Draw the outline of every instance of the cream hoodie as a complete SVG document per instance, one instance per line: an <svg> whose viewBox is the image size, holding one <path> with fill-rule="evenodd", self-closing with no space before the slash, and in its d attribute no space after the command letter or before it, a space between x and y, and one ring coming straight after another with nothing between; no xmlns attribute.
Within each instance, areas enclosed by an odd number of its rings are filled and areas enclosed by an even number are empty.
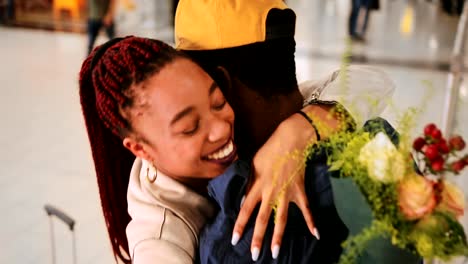
<svg viewBox="0 0 468 264"><path fill-rule="evenodd" d="M192 191L180 183L159 172L154 183L147 179L148 161L137 158L134 163L131 173L128 191L128 211L132 219L126 229L131 257L134 264L165 263L191 263L195 261L198 249L198 235L206 220L214 215L214 209L209 201L204 197ZM148 175L153 176L155 171L150 169Z"/></svg>

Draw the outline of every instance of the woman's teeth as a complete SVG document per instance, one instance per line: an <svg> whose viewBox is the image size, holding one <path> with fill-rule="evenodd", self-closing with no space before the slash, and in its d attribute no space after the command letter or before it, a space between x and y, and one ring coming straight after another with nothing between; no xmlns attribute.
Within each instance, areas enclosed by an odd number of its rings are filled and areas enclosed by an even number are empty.
<svg viewBox="0 0 468 264"><path fill-rule="evenodd" d="M230 155L234 149L232 139L224 148L214 153L207 156L208 159L216 160L225 158L226 157Z"/></svg>

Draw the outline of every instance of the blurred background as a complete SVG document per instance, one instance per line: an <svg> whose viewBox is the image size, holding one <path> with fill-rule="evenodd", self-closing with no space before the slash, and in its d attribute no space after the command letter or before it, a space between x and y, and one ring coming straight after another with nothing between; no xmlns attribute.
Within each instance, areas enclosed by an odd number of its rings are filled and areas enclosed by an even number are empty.
<svg viewBox="0 0 468 264"><path fill-rule="evenodd" d="M76 220L76 246L78 263L114 263L100 206L97 186L90 151L79 104L78 87L78 72L87 53L88 40L87 27L89 12L87 0L0 0L0 121L2 125L0 141L0 210L2 214L0 222L0 263L51 263L51 248L48 219L43 207L47 203L57 206ZM468 137L468 88L462 78L466 75L465 62L466 58L464 30L459 30L457 43L457 28L463 29L463 0L380 0L380 9L370 11L366 33L354 36L351 49L353 63L377 66L387 72L397 87L391 106L382 115L394 124L407 107L417 107L422 110L413 133L418 135L425 124L432 122L458 134ZM287 4L297 13L296 39L297 43L296 59L298 80L303 81L322 77L341 66L343 53L350 47L347 43L351 0L287 0ZM114 16L115 36L131 34L156 38L173 43L173 18L176 1L162 0L117 0L117 8ZM54 226L57 250L57 263L72 263L72 237L66 226L56 222ZM454 179L468 192L468 177L466 173ZM100 31L95 44L107 41L105 31ZM357 20L360 25L365 19L360 15ZM468 216L461 220L468 227ZM452 263L464 263L463 259Z"/></svg>

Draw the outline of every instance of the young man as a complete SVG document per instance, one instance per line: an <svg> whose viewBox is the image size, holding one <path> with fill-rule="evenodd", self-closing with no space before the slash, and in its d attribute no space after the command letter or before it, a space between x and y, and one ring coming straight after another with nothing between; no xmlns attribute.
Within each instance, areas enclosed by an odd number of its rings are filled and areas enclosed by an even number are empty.
<svg viewBox="0 0 468 264"><path fill-rule="evenodd" d="M262 202L255 226L251 248L253 252L258 252L261 247L264 233L272 211L271 204L277 202L277 222L272 240L271 249L279 247L287 217L289 203L294 202L301 210L311 233L319 235L314 225L304 187L304 169L299 172L300 176L292 178L292 183L288 184L283 195L279 196L282 189L291 179L292 172L304 165L302 161L296 160L287 161L283 167L275 168L274 164L286 154L297 150L301 153L317 132L324 138L331 130L338 128L339 120L327 118L332 106L324 104L307 105L303 111L312 116L315 123L329 123L330 131L316 131L303 116L296 114L303 106L303 98L298 88L295 72L294 54L295 50L294 32L295 28L295 14L280 0L256 1L240 0L218 1L206 0L204 1L181 1L176 12L175 36L177 48L185 51L201 64L203 68L221 83L217 67L221 66L239 82L232 84L232 89L224 89L224 94L236 113L235 130L235 139L241 158L248 160L253 157L254 176L253 181L239 215L232 237L234 242L242 236L243 230L258 202ZM277 172L279 177L272 178ZM259 147L263 146L257 154Z"/></svg>
<svg viewBox="0 0 468 264"><path fill-rule="evenodd" d="M183 1L179 3L176 16L176 46L189 54L216 78L219 66L223 67L236 78L236 83L231 88L223 91L234 110L236 115L235 133L240 157L247 160L251 159L260 146L262 146L273 133L280 123L287 122L297 129L292 131L302 131L306 138L314 138L316 133L325 138L340 127L340 120L328 117L334 106L326 102L309 104L303 109L313 120L317 124L326 124L329 129L321 129L310 125L306 119L296 113L302 109L304 101L297 84L294 59L295 45L294 36L296 17L293 11L287 8L283 1L270 0L266 1L248 1L244 0L219 2L207 0L205 1ZM253 258L257 258L262 244L263 234L267 227L271 212L270 203L277 198L283 184L289 181L292 171L303 165L300 160L289 163L279 177L276 187L260 189L262 179L270 182L273 169L254 181L239 216L233 235L233 242L239 239L248 220L258 201L263 199L256 223L251 246ZM309 202L306 197L303 177L293 177L293 184L287 186L285 195L279 197L277 215L277 222L272 239L271 249L274 254L279 250L281 239L288 213L288 202L295 202L304 214L308 228L316 237L320 236L315 228L308 210ZM289 140L285 139L283 144L279 141L279 147L271 152L273 158L268 162L273 163L280 157L287 154ZM308 143L307 139L292 146L302 151ZM257 161L254 157L254 168ZM336 238L341 237L338 231ZM286 149L281 153L281 147ZM339 239L334 243L340 243Z"/></svg>
<svg viewBox="0 0 468 264"><path fill-rule="evenodd" d="M328 124L329 129L313 127L303 118L295 113L302 108L303 99L297 84L294 59L295 45L294 37L295 15L282 1L269 0L265 1L233 0L220 2L211 0L193 1L186 0L179 3L176 15L175 35L177 48L185 51L190 55L215 77L218 76L217 67L221 66L237 79L232 87L223 91L236 113L235 135L241 157L248 160L269 137L280 123L295 122L296 127L302 126L305 133L316 132L324 138L338 129L341 121L337 118L329 119L333 106L330 102L318 101L301 109L317 124ZM241 181L235 189L244 192L247 170L240 164L237 169L226 172L228 176L223 175L210 191L222 210L202 237L207 244L202 244L201 252L202 260L220 261L218 249L228 250L225 243L234 219L238 215L232 238L233 245L237 243L243 231L248 233L246 240L239 242L240 250L234 249L229 256L245 257L245 244L251 245L252 258L267 260L269 256L278 257L286 219L293 219L287 209L289 202L294 202L301 207L291 192L299 189L287 188L278 205L276 213L277 221L274 229L270 223L271 203L278 195L278 189L257 190L260 185L253 182L241 210L238 208L240 197L238 193L231 193L226 188L241 175ZM346 73L348 81L346 106L360 126L364 121L379 114L384 109L385 103L372 107L372 101L385 98L393 93L394 85L382 72L368 67L350 67ZM333 218L334 207L331 189L327 190L329 182L325 161L319 159L325 170L315 178L305 177L317 182L324 181L313 189L308 184L304 184L303 177L295 177L296 184L289 185L302 189L301 195L305 195L304 188L309 198L314 197L309 202L320 232L321 224ZM302 91L306 98L339 99L344 92L340 83L337 71L322 81L310 82ZM336 259L338 252L331 250L328 260L312 257L315 249L308 248L309 252L296 252L308 257L304 259L328 262ZM331 245L338 242L346 231L340 228L339 221L330 221L336 228L336 233L329 233ZM247 222L258 201L263 199L254 228L252 222ZM261 246L264 232L267 228L266 237L272 240L271 254ZM292 162L289 168L280 172L290 177L292 171L301 164ZM313 244L313 239L309 237L305 244ZM259 177L271 180L271 174ZM328 216L320 208L332 211ZM299 223L299 230L303 230L304 224ZM374 95L378 96L370 101L368 97ZM277 150L271 153L281 155ZM301 209L307 221L307 214ZM285 237L295 237L288 234L290 228ZM288 241L286 248L292 248ZM277 186L283 186L280 180ZM222 199L217 199L223 192ZM307 171L308 175L315 172ZM280 145L286 148L288 144ZM227 207L225 201L230 201ZM321 235L321 239L327 236Z"/></svg>

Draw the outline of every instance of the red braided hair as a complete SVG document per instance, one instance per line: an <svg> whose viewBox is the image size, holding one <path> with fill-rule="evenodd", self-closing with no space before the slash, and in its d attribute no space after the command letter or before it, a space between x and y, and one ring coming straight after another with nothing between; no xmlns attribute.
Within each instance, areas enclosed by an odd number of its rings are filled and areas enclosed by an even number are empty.
<svg viewBox="0 0 468 264"><path fill-rule="evenodd" d="M163 42L145 38L128 37L121 39L114 39L94 49L87 59L83 62L79 77L80 95L80 100L93 156L102 208L115 259L119 258L125 263L130 263L128 244L125 231L126 227L130 220L127 210L127 191L132 164L135 158L132 153L123 146L122 139L132 132L131 123L122 113L132 107L135 92L133 87L153 75L158 73L160 69L178 57L186 57Z"/></svg>

